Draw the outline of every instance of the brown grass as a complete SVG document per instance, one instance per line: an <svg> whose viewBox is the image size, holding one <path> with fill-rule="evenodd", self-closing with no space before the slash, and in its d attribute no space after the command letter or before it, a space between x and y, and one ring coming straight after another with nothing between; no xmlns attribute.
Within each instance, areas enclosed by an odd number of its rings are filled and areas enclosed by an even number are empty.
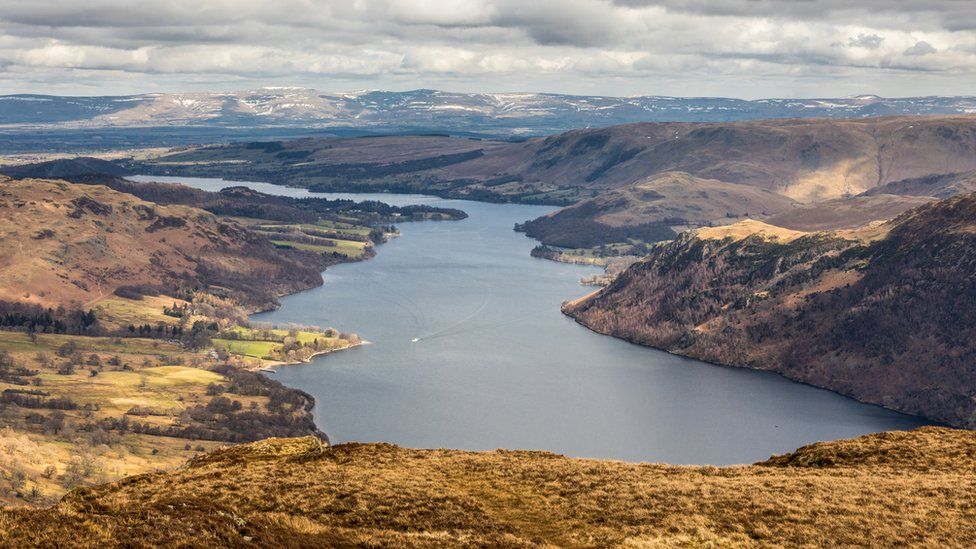
<svg viewBox="0 0 976 549"><path fill-rule="evenodd" d="M501 451L482 453L447 450L412 450L384 444L349 444L328 448L313 439L275 439L223 449L192 461L179 471L141 475L99 487L75 490L54 507L42 511L12 510L0 512L0 537L5 545L140 546L530 546L748 546L899 545L972 546L976 538L976 433L942 428L924 428L910 432L883 433L850 440L816 444L756 465L732 467L688 467L571 459L543 452Z"/></svg>
<svg viewBox="0 0 976 549"><path fill-rule="evenodd" d="M731 225L716 227L702 228L695 231L696 236L702 239L709 239L722 240L729 237L735 240L741 240L754 235L758 235L766 239L775 240L782 242L790 242L803 236L808 236L810 233L783 228L755 220L744 220Z"/></svg>

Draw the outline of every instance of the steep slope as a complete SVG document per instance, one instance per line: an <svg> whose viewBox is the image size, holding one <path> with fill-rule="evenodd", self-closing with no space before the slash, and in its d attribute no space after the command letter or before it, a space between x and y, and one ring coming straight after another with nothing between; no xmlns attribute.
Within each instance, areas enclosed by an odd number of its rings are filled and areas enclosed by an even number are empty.
<svg viewBox="0 0 976 549"><path fill-rule="evenodd" d="M0 538L8 546L70 546L93 547L144 546L301 547L316 546L477 547L738 546L909 545L964 546L976 543L974 487L976 436L971 432L925 427L911 432L882 433L851 440L816 444L756 465L733 467L685 467L573 459L542 452L504 451L481 453L446 450L411 450L383 444L326 446L314 438L273 439L216 451L172 472L145 474L102 486L75 490L49 510L0 510Z"/></svg>
<svg viewBox="0 0 976 549"><path fill-rule="evenodd" d="M976 324L976 193L920 206L885 225L856 232L777 235L744 230L737 234L685 233L672 242L661 244L596 296L564 306L566 312L593 330L715 363L772 370L794 379L823 387L869 402L961 426L976 426L976 344L971 337Z"/></svg>
<svg viewBox="0 0 976 549"><path fill-rule="evenodd" d="M278 250L269 242L238 225L220 221L210 213L186 206L162 206L101 186L32 179L12 180L0 178L0 267L0 300L28 301L50 306L87 303L113 293L121 286L160 286L169 290L203 288L232 297L256 309L274 303L276 296L321 284L317 255Z"/></svg>

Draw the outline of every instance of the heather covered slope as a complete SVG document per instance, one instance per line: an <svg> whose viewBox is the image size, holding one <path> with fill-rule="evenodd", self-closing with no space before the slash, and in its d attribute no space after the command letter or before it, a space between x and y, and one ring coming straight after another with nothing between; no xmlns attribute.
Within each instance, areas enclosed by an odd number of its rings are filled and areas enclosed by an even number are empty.
<svg viewBox="0 0 976 549"><path fill-rule="evenodd" d="M976 426L976 344L971 335L976 332L976 193L921 206L880 227L851 232L774 235L728 229L686 233L671 242L661 244L594 297L565 305L565 311L583 324L599 332L719 364L766 369L869 402L961 426Z"/></svg>
<svg viewBox="0 0 976 549"><path fill-rule="evenodd" d="M98 487L74 490L52 509L0 511L0 538L6 546L221 546L225 547L380 546L418 547L449 546L738 546L909 545L972 546L976 539L976 433L933 427L812 445L753 466L691 467L570 459L544 452L500 451L481 453L450 450L411 450L383 444L347 444L329 448L314 438L268 440L216 451L172 472L144 474Z"/></svg>

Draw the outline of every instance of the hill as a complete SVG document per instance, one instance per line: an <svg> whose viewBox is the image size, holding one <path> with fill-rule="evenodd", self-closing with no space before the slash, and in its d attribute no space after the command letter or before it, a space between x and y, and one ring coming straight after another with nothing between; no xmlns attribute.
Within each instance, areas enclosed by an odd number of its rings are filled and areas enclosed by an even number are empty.
<svg viewBox="0 0 976 549"><path fill-rule="evenodd" d="M820 231L840 229L852 229L865 226L872 222L890 220L909 210L936 199L935 197L926 195L900 195L869 192L851 197L837 198L809 204L802 204L782 211L765 219L769 224L804 231Z"/></svg>
<svg viewBox="0 0 976 549"><path fill-rule="evenodd" d="M795 203L791 199L764 189L710 179L702 179L683 172L664 172L619 189L609 190L597 196L520 225L518 229L548 245L575 248L588 248L611 242L625 242L632 240L651 242L670 239L687 225L723 225L753 216L761 218L791 210Z"/></svg>
<svg viewBox="0 0 976 549"><path fill-rule="evenodd" d="M716 123L648 123L579 130L518 143L439 136L368 137L353 139L307 139L181 149L136 165L141 169L200 174L246 172L270 182L285 181L328 189L411 189L457 197L494 198L498 200L560 200L559 191L587 192L624 187L660 173L679 170L697 177L762 188L804 202L856 194L897 180L976 170L976 116L902 117L838 120L798 119Z"/></svg>
<svg viewBox="0 0 976 549"><path fill-rule="evenodd" d="M71 488L174 465L221 443L251 441L271 436L320 435L312 419L313 397L251 371L271 363L307 361L310 357L359 345L359 337L329 328L250 326L246 313L275 306L278 296L321 284L320 270L335 259L339 233L365 248L371 229L350 223L331 227L309 224L325 252L301 251L313 236L291 232L288 224L269 225L266 231L235 221L189 206L151 202L101 185L51 180L1 178L0 187L0 369L0 503L48 504ZM220 195L176 186L142 186L112 177L108 182L149 195L210 198L209 205L221 204ZM263 203L264 207L287 214L306 213L294 204ZM227 203L261 205L260 197L234 199L236 189ZM63 162L58 169L86 164ZM82 179L92 174L73 172Z"/></svg>
<svg viewBox="0 0 976 549"><path fill-rule="evenodd" d="M745 226L739 231L685 233L671 242L660 244L603 290L590 298L565 305L564 311L595 331L719 364L772 370L788 377L894 409L961 426L976 427L976 374L972 367L976 349L970 336L976 324L976 193L922 205L881 226L854 231L795 234L786 239Z"/></svg>
<svg viewBox="0 0 976 549"><path fill-rule="evenodd" d="M925 196L939 198L945 198L963 193L976 191L976 170L959 173L935 174L929 176L913 178L892 182L865 192L864 195L889 194L908 196Z"/></svg>
<svg viewBox="0 0 976 549"><path fill-rule="evenodd" d="M62 158L36 163L6 166L0 167L0 173L16 179L32 178L43 179L74 179L89 178L99 176L110 176L119 177L127 174L126 170L115 163L92 157L78 157L74 158Z"/></svg>
<svg viewBox="0 0 976 549"><path fill-rule="evenodd" d="M976 434L933 427L909 432L880 433L851 440L815 444L752 466L688 467L574 459L543 452L503 451L481 453L450 450L411 450L385 444L345 444L328 448L315 438L275 439L219 450L193 460L178 470L140 475L111 484L75 490L49 510L0 510L0 537L11 546L80 546L84 547L151 546L296 547L300 546L495 547L564 546L729 546L918 545L963 546L975 543L972 480L975 473Z"/></svg>
<svg viewBox="0 0 976 549"><path fill-rule="evenodd" d="M208 212L185 206L163 206L100 186L33 179L12 180L2 179L0 183L0 245L7 251L0 261L0 300L32 302L47 306L83 304L111 295L123 286L150 286L177 295L188 289L205 289L230 296L254 309L273 305L277 296L321 284L319 258L314 254L288 253L237 224L221 221Z"/></svg>
<svg viewBox="0 0 976 549"><path fill-rule="evenodd" d="M129 165L129 169L153 173L254 178L271 182L306 186L313 190L420 192L453 198L576 206L527 226L550 244L583 245L555 234L581 233L599 244L627 243L627 239L660 240L674 235L667 227L706 226L749 217L763 219L792 211L789 206L843 199L892 185L883 195L916 195L928 180L931 194L945 194L969 188L962 175L976 171L976 116L938 117L894 117L841 120L797 119L704 123L646 123L571 131L550 137L514 142L439 136L366 137L355 139L308 139L235 144L183 149ZM833 218L812 214L824 227L836 228L884 218L919 204L919 200L888 198L856 201L834 209Z"/></svg>

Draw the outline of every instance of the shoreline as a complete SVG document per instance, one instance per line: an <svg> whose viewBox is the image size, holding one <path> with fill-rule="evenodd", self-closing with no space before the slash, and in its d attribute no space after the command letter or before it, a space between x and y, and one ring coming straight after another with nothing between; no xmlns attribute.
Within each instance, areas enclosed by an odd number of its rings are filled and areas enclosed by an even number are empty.
<svg viewBox="0 0 976 549"><path fill-rule="evenodd" d="M880 403L863 400L852 394L809 382L793 378L777 371L761 368L720 363L707 360L692 355L679 353L665 348L644 344L625 337L615 335L597 330L588 325L575 316L566 311L566 307L580 303L600 292L603 287L578 299L564 302L560 309L562 314L570 318L579 325L596 334L620 340L632 345L664 352L670 355L693 360L715 367L731 369L748 370L773 374L791 382L826 391L839 396L850 399L862 404L876 407L907 416L922 419L934 426L949 427L956 429L965 429L940 420L886 406Z"/></svg>
<svg viewBox="0 0 976 549"><path fill-rule="evenodd" d="M275 373L273 372L265 372L265 368L269 368L283 366L291 366L311 363L314 358L320 356L353 349L354 348L370 344L368 340L361 340L360 342L349 345L345 347L318 351L315 352L305 359L293 362L285 361L269 361L255 368L246 368L247 371L263 372L268 373Z"/></svg>
<svg viewBox="0 0 976 549"><path fill-rule="evenodd" d="M928 422L936 424L943 424L925 417L890 408L871 402L867 402L839 391L794 379L774 371L738 366L723 364L719 364L699 359L693 356L685 355L647 345L643 345L625 338L615 336L595 330L584 324L574 317L574 321L588 330L598 335L613 337L634 345L638 345L645 349L650 348L668 353L668 354L698 361L711 366L720 366L726 368L730 368L749 369L763 371L767 371L778 374L782 378L798 384L827 391L834 394L845 398L849 398L854 402L865 404L894 412L907 417L919 417ZM569 305L584 301L590 298L600 292L603 288L595 288L592 292L588 292L587 294L576 299L564 302L560 307L561 313L566 314L564 309ZM285 364L283 363L275 364L272 366L296 365L312 361L308 360L295 363ZM586 267L578 262L554 261L558 263L573 264ZM538 259L548 259L553 260L553 258L533 256ZM284 295L289 295L304 291L303 289Z"/></svg>

